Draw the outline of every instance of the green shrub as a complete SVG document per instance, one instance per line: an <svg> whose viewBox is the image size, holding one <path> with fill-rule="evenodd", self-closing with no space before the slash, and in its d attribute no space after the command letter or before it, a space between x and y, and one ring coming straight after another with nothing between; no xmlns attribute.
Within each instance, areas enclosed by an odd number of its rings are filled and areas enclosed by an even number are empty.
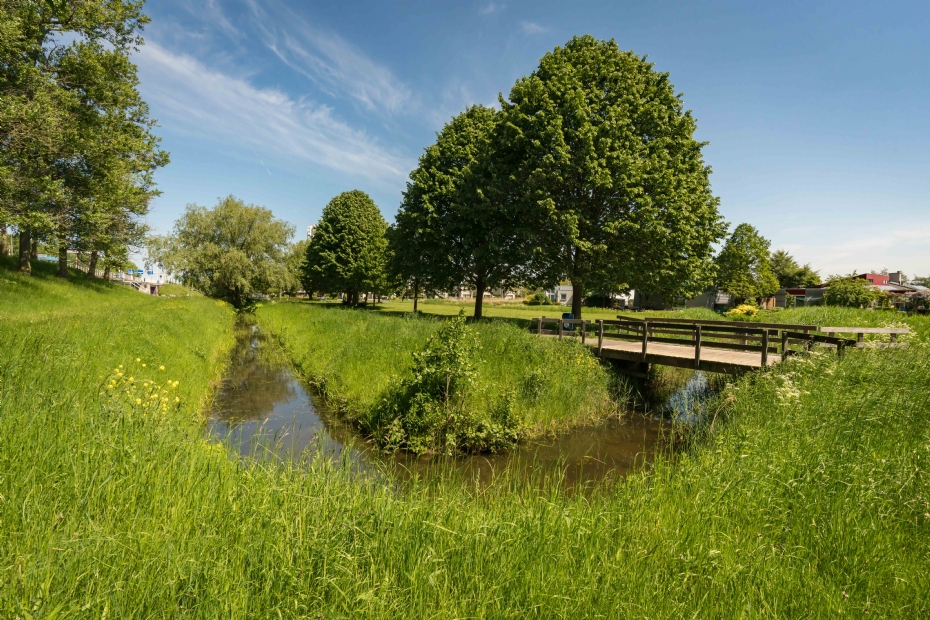
<svg viewBox="0 0 930 620"><path fill-rule="evenodd" d="M504 392L485 415L467 405L468 397L475 388L477 373L475 360L480 347L476 332L465 323L464 311L432 335L424 348L413 353L413 376L396 382L382 401L374 410L372 424L375 437L381 445L390 449L406 449L417 453L436 452L445 453L495 451L514 443L518 437L518 421L514 413L514 396L512 392Z"/></svg>
<svg viewBox="0 0 930 620"><path fill-rule="evenodd" d="M869 307L874 302L880 299L882 295L880 292L870 289L865 279L850 277L833 277L828 282L829 286L824 295L824 303L829 306L841 306L855 308Z"/></svg>
<svg viewBox="0 0 930 620"><path fill-rule="evenodd" d="M551 305L552 303L548 296L542 289L536 291L533 295L527 298L524 303L528 305Z"/></svg>

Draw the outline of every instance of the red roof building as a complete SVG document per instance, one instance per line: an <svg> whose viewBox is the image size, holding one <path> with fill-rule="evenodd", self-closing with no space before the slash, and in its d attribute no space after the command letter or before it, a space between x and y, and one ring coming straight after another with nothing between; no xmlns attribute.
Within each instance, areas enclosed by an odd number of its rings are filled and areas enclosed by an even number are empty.
<svg viewBox="0 0 930 620"><path fill-rule="evenodd" d="M875 285L888 285L890 282L890 276L886 274L866 273L864 274L859 274L854 277L864 279L870 284Z"/></svg>

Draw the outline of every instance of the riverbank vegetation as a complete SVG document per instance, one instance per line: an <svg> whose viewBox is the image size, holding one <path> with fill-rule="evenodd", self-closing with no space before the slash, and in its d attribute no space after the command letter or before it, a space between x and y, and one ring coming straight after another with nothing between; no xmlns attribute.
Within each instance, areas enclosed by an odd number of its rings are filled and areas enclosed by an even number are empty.
<svg viewBox="0 0 930 620"><path fill-rule="evenodd" d="M492 485L477 488L453 479L402 484L356 478L349 469L322 459L281 463L241 461L205 439L198 411L229 347L233 311L206 298L158 299L108 285L58 281L38 267L32 280L0 269L0 615L11 618L144 617L444 618L559 617L806 616L921 617L930 614L930 483L923 473L930 458L930 351L920 339L899 350L852 350L842 359L818 353L743 378L711 405L711 416L684 451L614 485L563 495L556 479L535 486L502 476ZM106 387L115 371L136 383L178 381L179 406L155 415L134 400L110 407ZM377 358L382 341L374 340L369 353Z"/></svg>
<svg viewBox="0 0 930 620"><path fill-rule="evenodd" d="M400 316L343 308L335 304L279 303L263 305L255 311L260 325L279 340L289 354L299 375L314 387L326 404L365 433L392 444L388 427L396 416L385 419L387 408L404 415L402 404L410 405L409 398L399 398L400 385L414 379L415 353L428 353L427 343L447 322L435 317L409 314ZM467 328L475 346L460 343L457 354L468 355L458 366L471 368L471 385L464 404L468 411L478 413L486 426L495 424L494 418L520 421L518 435L563 430L573 425L592 423L618 413L612 375L578 343L535 338L524 329L504 321L477 323Z"/></svg>

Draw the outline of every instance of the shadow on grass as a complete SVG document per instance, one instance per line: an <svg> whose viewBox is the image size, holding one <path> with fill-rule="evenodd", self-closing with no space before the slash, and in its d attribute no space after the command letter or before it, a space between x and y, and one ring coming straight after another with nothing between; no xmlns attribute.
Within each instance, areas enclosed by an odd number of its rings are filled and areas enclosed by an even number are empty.
<svg viewBox="0 0 930 620"><path fill-rule="evenodd" d="M0 256L0 269L6 272L5 276L15 278L20 286L26 286L34 291L38 290L37 284L41 281L54 281L61 282L65 280L58 277L58 264L47 261L31 260L31 275L20 274L18 267L18 256ZM68 283L98 292L103 292L124 286L119 284L98 278L88 282L86 272L78 269L69 268Z"/></svg>

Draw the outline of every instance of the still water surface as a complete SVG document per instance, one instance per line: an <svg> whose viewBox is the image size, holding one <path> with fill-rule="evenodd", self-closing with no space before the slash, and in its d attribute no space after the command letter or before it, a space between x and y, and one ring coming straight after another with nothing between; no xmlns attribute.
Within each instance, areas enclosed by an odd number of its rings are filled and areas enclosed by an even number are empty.
<svg viewBox="0 0 930 620"><path fill-rule="evenodd" d="M662 421L635 414L594 427L579 428L555 437L524 442L506 453L449 458L383 453L314 404L312 396L291 371L277 345L255 326L241 329L228 373L220 388L210 413L209 432L214 437L228 442L244 456L259 458L299 458L318 452L331 459L347 458L358 472L393 471L399 479L454 474L467 481L488 482L503 471L537 479L556 477L567 487L619 477L649 462L665 435Z"/></svg>

